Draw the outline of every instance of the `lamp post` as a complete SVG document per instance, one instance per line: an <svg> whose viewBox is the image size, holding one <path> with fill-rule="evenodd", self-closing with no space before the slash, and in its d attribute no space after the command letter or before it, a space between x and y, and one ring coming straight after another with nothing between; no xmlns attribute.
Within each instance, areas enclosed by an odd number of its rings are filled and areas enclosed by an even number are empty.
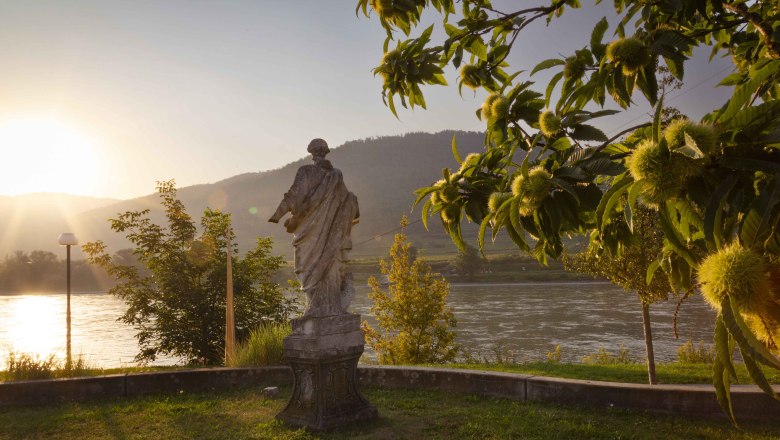
<svg viewBox="0 0 780 440"><path fill-rule="evenodd" d="M62 233L59 237L58 241L60 245L65 246L67 250L67 296L66 319L67 330L66 337L66 368L70 368L72 364L71 337L71 246L78 245L78 240L74 233Z"/></svg>

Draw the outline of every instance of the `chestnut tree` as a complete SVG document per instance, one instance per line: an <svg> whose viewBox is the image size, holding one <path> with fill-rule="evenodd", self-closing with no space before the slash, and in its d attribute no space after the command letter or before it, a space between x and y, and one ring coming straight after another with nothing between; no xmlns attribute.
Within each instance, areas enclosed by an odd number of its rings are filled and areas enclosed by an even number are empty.
<svg viewBox="0 0 780 440"><path fill-rule="evenodd" d="M461 164L459 170L444 169L441 181L417 191L424 221L437 216L458 247L465 248L460 226L463 221L479 223L478 242L504 231L520 249L531 253L541 261L561 256L564 236L587 233L592 244L618 256L632 240L636 207L640 205L657 211L664 243L646 277L667 276L672 289L692 292L699 288L717 313L714 384L720 404L733 421L729 385L734 376L733 351L738 347L754 382L768 394L777 397L757 364L780 369L780 172L780 5L776 1L712 0L613 0L617 20L602 19L593 27L588 43L573 52L541 61L527 73L506 62L517 40L530 24L545 19L551 27L566 10L583 7L578 0L559 0L514 10L502 10L483 0L358 0L357 12L376 19L387 32L381 60L373 73L383 78L382 95L393 114L398 106L425 108L424 85L446 85L445 67L459 68L458 88L481 89L489 95L476 114L485 124L485 146L483 152L460 159L453 140L453 153ZM681 81L694 48L709 47L713 56L721 53L732 57L734 70L722 76L720 84L733 87L732 97L697 121L680 118L667 124L661 117L664 111L661 67ZM642 96L655 108L655 116L610 138L598 126L598 121L617 116ZM424 10L438 12L444 38L432 39L434 25L418 32ZM529 79L545 68L555 72L550 81L539 85Z"/></svg>

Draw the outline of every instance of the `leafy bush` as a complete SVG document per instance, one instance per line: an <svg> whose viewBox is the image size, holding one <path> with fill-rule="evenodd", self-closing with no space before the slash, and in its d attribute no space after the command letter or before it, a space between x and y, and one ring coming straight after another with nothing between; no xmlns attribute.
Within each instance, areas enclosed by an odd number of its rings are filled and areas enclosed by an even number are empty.
<svg viewBox="0 0 780 440"><path fill-rule="evenodd" d="M281 323L269 322L251 331L248 338L243 342L238 344L232 357L228 358L226 364L232 367L263 366L264 365L278 365L284 363L283 352L283 341L285 337L291 334L292 330L289 323Z"/></svg>
<svg viewBox="0 0 780 440"><path fill-rule="evenodd" d="M580 359L582 363L594 365L608 365L631 364L636 363L631 357L628 349L621 343L617 354L613 354L607 351L604 347L600 347L597 353L584 356Z"/></svg>
<svg viewBox="0 0 780 440"><path fill-rule="evenodd" d="M90 263L101 267L120 282L109 291L124 300L128 309L120 320L135 327L140 350L135 359L142 362L154 360L159 353L181 357L193 364L221 364L224 360L224 346L226 303L226 280L227 242L235 240L228 214L206 208L200 221L201 232L177 196L174 181L158 182L157 188L167 219L167 227L154 224L149 217L150 210L124 212L111 221L111 229L124 234L135 247L132 252L139 265L128 265L124 259L107 254L105 244L100 241L85 244L82 248ZM239 259L237 246L233 245L232 264L236 337L240 340L247 337L250 330L268 321L283 322L297 309L295 303L284 298L281 287L272 278L283 262L282 257L271 256L272 242L271 238L258 238L255 247Z"/></svg>
<svg viewBox="0 0 780 440"><path fill-rule="evenodd" d="M474 276L480 272L485 265L486 261L477 249L469 245L465 247L465 251L460 251L450 264L450 268L457 274L471 280Z"/></svg>
<svg viewBox="0 0 780 440"><path fill-rule="evenodd" d="M699 341L698 345L695 345L691 337L677 349L677 361L683 364L710 364L714 362L716 354L713 346L704 344L703 341Z"/></svg>

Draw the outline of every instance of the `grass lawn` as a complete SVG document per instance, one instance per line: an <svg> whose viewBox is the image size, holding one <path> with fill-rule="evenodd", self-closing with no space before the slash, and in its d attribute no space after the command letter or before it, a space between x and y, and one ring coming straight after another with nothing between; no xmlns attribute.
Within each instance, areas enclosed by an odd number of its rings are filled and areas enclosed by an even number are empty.
<svg viewBox="0 0 780 440"><path fill-rule="evenodd" d="M286 426L274 420L274 415L282 409L289 396L290 388L285 387L276 399L264 399L257 388L218 393L185 394L43 406L0 409L0 439L177 439L493 439L524 438L535 439L763 439L778 438L779 426L749 426L740 431L721 421L690 419L617 410L597 410L580 407L568 407L431 391L408 391L367 388L363 393L379 410L380 418L374 421L322 434L314 434Z"/></svg>
<svg viewBox="0 0 780 440"><path fill-rule="evenodd" d="M457 368L496 371L544 376L588 380L634 383L648 383L647 369L645 364L597 365L585 364L557 364L545 362L529 362L531 363L502 365L490 364L457 364L445 365L449 368ZM659 384L712 384L713 364L697 364L664 363L656 365L656 374ZM734 364L738 375L738 384L753 384L743 363L739 362ZM780 384L780 371L769 368L762 368L769 382Z"/></svg>

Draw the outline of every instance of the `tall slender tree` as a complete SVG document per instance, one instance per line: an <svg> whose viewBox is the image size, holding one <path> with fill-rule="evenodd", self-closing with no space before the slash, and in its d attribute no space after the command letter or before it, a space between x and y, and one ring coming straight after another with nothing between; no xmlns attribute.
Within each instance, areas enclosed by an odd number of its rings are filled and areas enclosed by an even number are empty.
<svg viewBox="0 0 780 440"><path fill-rule="evenodd" d="M659 227L657 212L646 208L638 207L633 214L633 229L631 233L631 239L621 253L613 254L607 252L594 241L586 252L565 257L564 264L567 269L604 278L628 291L635 292L641 305L643 330L645 342L649 384L657 384L654 350L650 314L650 305L656 302L665 301L673 291L666 277L654 275L648 283L647 276L648 269L652 267L663 247L663 235Z"/></svg>

